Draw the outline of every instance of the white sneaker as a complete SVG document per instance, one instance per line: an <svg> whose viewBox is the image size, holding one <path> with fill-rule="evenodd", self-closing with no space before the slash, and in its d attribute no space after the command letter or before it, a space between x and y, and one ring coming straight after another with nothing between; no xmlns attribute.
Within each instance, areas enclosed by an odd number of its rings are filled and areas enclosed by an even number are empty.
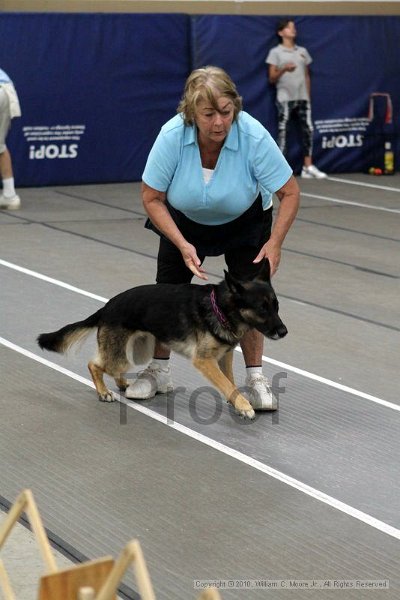
<svg viewBox="0 0 400 600"><path fill-rule="evenodd" d="M254 410L268 410L272 411L278 408L277 400L273 394L269 380L263 374L254 374L246 377L245 385L248 388L247 393L248 399Z"/></svg>
<svg viewBox="0 0 400 600"><path fill-rule="evenodd" d="M314 165L311 165L308 167L303 166L302 170L301 175L302 178L311 179L323 179L327 178L327 174L321 171Z"/></svg>
<svg viewBox="0 0 400 600"><path fill-rule="evenodd" d="M0 194L0 209L16 210L20 208L21 200L20 202L20 197L16 194L13 196L9 198L4 197L3 193L1 196Z"/></svg>
<svg viewBox="0 0 400 600"><path fill-rule="evenodd" d="M171 377L171 372L169 367L163 369L159 364L152 362L144 371L140 372L136 380L128 386L125 393L125 397L131 399L148 399L153 397L158 393L166 393L174 390L174 388Z"/></svg>

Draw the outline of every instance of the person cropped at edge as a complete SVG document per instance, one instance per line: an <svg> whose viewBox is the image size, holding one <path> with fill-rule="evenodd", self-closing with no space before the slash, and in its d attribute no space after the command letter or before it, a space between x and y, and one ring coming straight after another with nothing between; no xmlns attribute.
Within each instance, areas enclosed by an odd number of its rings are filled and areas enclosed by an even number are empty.
<svg viewBox="0 0 400 600"><path fill-rule="evenodd" d="M15 190L14 180L11 156L5 142L11 123L12 118L21 116L21 112L18 97L14 86L8 75L0 68L0 175L2 179L3 188L0 197L0 209L18 209L20 206L20 199Z"/></svg>
<svg viewBox="0 0 400 600"><path fill-rule="evenodd" d="M206 256L224 255L230 273L241 280L251 279L258 273L263 259L269 260L272 274L278 269L283 241L297 213L299 202L299 189L291 169L268 131L256 120L242 110L242 100L228 74L220 68L209 66L192 71L187 80L177 114L163 126L149 154L142 179L142 194L144 206L153 227L160 235L156 282L161 283L189 283L194 275L204 280L208 279L202 264ZM243 337L241 345L247 370L246 383L249 390L249 399L254 409L273 410L278 406L267 378L262 373L263 335L252 329ZM173 389L169 364L169 350L157 342L153 361L128 388L126 394L128 398L144 399ZM273 192L277 194L281 204L271 232Z"/></svg>
<svg viewBox="0 0 400 600"><path fill-rule="evenodd" d="M327 175L318 169L312 162L313 136L313 127L311 115L311 85L309 65L313 60L306 48L299 46L295 43L297 33L294 21L288 18L278 21L276 32L281 42L270 50L265 62L269 65L269 81L276 85L277 91L276 103L278 112L278 145L286 157L288 129L292 120L297 117L301 127L304 162L301 174L303 178L325 179Z"/></svg>

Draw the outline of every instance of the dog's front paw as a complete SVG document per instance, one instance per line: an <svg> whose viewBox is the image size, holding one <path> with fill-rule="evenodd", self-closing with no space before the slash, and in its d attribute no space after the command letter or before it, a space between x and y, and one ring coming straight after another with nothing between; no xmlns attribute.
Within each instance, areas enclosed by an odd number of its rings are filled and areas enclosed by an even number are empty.
<svg viewBox="0 0 400 600"><path fill-rule="evenodd" d="M113 392L109 390L105 391L107 392L98 395L98 397L99 401L103 402L107 402L109 403L114 402L118 399L117 395Z"/></svg>
<svg viewBox="0 0 400 600"><path fill-rule="evenodd" d="M238 396L235 400L234 407L237 413L244 418L253 419L255 418L255 412L251 405L247 400L247 399L242 396Z"/></svg>
<svg viewBox="0 0 400 600"><path fill-rule="evenodd" d="M255 412L251 407L250 409L237 411L243 418L246 418L252 420L255 418Z"/></svg>

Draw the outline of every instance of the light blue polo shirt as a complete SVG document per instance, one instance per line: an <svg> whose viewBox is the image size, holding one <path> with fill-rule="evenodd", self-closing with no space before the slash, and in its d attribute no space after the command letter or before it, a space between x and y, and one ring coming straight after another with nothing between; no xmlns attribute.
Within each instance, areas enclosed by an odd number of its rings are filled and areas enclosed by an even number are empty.
<svg viewBox="0 0 400 600"><path fill-rule="evenodd" d="M11 80L5 71L3 71L0 67L0 83L11 83Z"/></svg>
<svg viewBox="0 0 400 600"><path fill-rule="evenodd" d="M292 174L292 170L268 131L255 119L247 113L242 111L233 123L220 153L218 161L212 177L208 183L204 183L196 126L185 126L181 113L176 115L163 126L150 152L142 178L147 185L159 191L166 192L168 201L173 207L182 212L190 219L198 223L208 225L220 225L233 220L245 212L254 202L259 192L262 193L264 210L272 206L272 194L281 188L288 180Z"/></svg>

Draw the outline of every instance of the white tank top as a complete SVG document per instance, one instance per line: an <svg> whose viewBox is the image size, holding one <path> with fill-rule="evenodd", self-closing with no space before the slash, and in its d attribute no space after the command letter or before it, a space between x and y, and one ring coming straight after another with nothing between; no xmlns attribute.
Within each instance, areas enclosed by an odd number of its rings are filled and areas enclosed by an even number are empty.
<svg viewBox="0 0 400 600"><path fill-rule="evenodd" d="M214 170L215 169L210 169L202 167L203 175L204 182L207 184L211 180Z"/></svg>

